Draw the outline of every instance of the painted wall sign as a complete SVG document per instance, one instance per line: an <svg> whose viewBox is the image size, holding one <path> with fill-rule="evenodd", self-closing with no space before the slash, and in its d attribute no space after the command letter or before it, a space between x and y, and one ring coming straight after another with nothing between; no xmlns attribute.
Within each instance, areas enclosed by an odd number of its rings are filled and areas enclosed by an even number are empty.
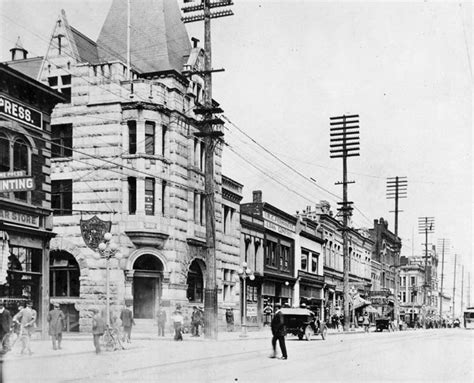
<svg viewBox="0 0 474 383"><path fill-rule="evenodd" d="M263 212L264 224L265 228L290 237L294 235L296 229L295 225L281 218L269 213L265 211Z"/></svg>
<svg viewBox="0 0 474 383"><path fill-rule="evenodd" d="M6 221L12 222L14 223L39 228L39 216L35 216L31 215L3 209L0 209L0 219Z"/></svg>
<svg viewBox="0 0 474 383"><path fill-rule="evenodd" d="M38 129L43 129L43 117L42 113L23 104L13 100L2 94L0 94L0 114L1 114L17 121L21 122Z"/></svg>
<svg viewBox="0 0 474 383"><path fill-rule="evenodd" d="M27 191L35 189L35 183L33 177L24 177L20 178L0 178L0 193L9 192Z"/></svg>

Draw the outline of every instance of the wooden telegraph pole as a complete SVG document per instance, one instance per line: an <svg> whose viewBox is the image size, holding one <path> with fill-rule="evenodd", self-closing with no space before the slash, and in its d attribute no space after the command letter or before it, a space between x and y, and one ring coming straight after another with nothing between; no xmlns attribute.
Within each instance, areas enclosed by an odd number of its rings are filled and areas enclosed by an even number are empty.
<svg viewBox="0 0 474 383"><path fill-rule="evenodd" d="M396 239L396 253L394 261L395 287L395 299L394 315L398 325L400 313L400 300L399 296L400 292L400 258L401 242L398 237L398 213L402 211L398 207L398 200L402 198L407 198L407 177L401 177L397 176L393 177L387 178L387 184L386 199L395 199L395 210L390 212L394 212L394 232Z"/></svg>
<svg viewBox="0 0 474 383"><path fill-rule="evenodd" d="M343 287L344 317L344 330L347 331L349 327L349 320L350 316L349 307L349 277L350 261L348 251L348 219L352 214L352 202L347 201L347 185L355 181L347 181L347 157L359 156L360 144L359 139L359 115L344 115L330 118L330 158L343 158L343 181L335 184L343 184L343 202L338 204L342 206L337 210L342 211L343 221L343 227L341 228L343 239Z"/></svg>
<svg viewBox="0 0 474 383"><path fill-rule="evenodd" d="M456 272L457 264L456 266L457 258L457 254L455 254L454 263L454 271L453 290L453 300L452 309L452 313L453 321L455 318L455 302L456 284Z"/></svg>
<svg viewBox="0 0 474 383"><path fill-rule="evenodd" d="M208 0L201 0L200 4L187 6L182 9L184 13L197 12L200 13L181 18L186 23L204 20L204 70L199 72L188 72L189 75L198 74L204 76L204 105L195 109L194 113L204 116L201 122L202 130L195 136L202 137L205 143L205 167L206 247L206 281L204 299L204 319L205 337L211 339L217 339L218 327L217 271L216 269L215 226L214 151L217 140L224 135L222 131L214 130L214 126L218 126L224 123L221 119L213 116L217 113L223 113L222 109L214 106L212 98L212 73L223 70L212 70L211 30L211 18L217 18L234 15L231 10L212 12L211 9L234 5L231 0L221 0L212 2Z"/></svg>
<svg viewBox="0 0 474 383"><path fill-rule="evenodd" d="M428 256L429 258L428 251L428 233L434 233L434 217L419 217L418 222L419 234L425 234L425 245L424 268L424 273L423 296L423 305L425 306L423 312L423 326L426 322L426 313L427 295L428 289L431 285L431 275L428 275Z"/></svg>
<svg viewBox="0 0 474 383"><path fill-rule="evenodd" d="M444 285L444 263L445 251L447 243L448 242L449 243L448 239L443 238L439 240L440 244L442 242L441 248L442 248L441 272L441 276L440 295L440 310L439 315L442 321L443 309L443 303L444 289L443 291Z"/></svg>

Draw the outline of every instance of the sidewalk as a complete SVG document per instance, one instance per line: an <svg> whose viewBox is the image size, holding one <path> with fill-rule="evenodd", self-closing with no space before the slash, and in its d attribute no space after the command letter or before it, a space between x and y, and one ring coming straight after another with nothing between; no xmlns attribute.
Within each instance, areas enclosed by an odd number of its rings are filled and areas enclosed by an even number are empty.
<svg viewBox="0 0 474 383"><path fill-rule="evenodd" d="M52 350L52 340L32 339L31 344L31 349L33 353L31 356L20 354L21 345L18 341L11 351L4 356L4 361L31 358L47 358L51 357L78 354L86 354L95 352L93 344L92 335L88 333L63 333L62 350ZM183 334L184 342L217 342L240 341L264 339L270 340L272 336L269 326L258 330L249 330L245 338L240 330L231 332L219 331L217 341L207 339L203 336L198 337L194 337L189 334ZM132 332L132 343L128 344L124 344L125 350L130 350L148 347L151 342L174 342L173 338L173 334L169 333L164 337L160 337L156 334L148 332ZM345 332L332 329L328 329L327 335L345 335L350 334L363 333L363 329L357 329Z"/></svg>

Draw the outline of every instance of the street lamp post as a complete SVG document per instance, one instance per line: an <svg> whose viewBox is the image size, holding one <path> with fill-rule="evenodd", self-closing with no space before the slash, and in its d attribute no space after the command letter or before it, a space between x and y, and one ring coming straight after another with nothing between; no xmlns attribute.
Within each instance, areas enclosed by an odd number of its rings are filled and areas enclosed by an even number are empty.
<svg viewBox="0 0 474 383"><path fill-rule="evenodd" d="M248 277L251 281L255 279L255 277L252 270L248 267L247 262L243 262L241 268L237 271L242 280L242 318L242 323L241 328L242 326L240 337L247 337L247 325L246 321L247 317L247 307L246 284L246 280Z"/></svg>
<svg viewBox="0 0 474 383"><path fill-rule="evenodd" d="M106 323L108 327L110 324L110 287L109 289L110 270L109 263L111 258L116 257L114 258L120 259L121 257L118 244L112 241L112 233L105 233L103 238L103 242L98 245L98 253L101 258L105 258L106 262Z"/></svg>

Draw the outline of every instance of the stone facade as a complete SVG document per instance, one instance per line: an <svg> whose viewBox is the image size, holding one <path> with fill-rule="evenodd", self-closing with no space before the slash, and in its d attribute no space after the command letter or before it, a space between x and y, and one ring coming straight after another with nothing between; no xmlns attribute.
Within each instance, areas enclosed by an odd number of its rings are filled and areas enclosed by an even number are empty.
<svg viewBox="0 0 474 383"><path fill-rule="evenodd" d="M52 300L75 306L80 331L90 331L92 308L105 308L106 290L106 261L85 244L79 223L95 216L104 221L110 221L113 239L118 245L120 254L110 260L110 305L113 318L127 301L133 304L136 319L154 319L159 306L165 307L169 318L176 305L182 305L185 321L189 321L193 305L203 306L203 289L206 284L204 190L204 143L193 135L199 131L200 116L193 114L201 101L202 78L196 75L187 78L174 68L165 68L149 73L132 66L131 80L127 81L127 68L120 56L102 61L91 56L90 52L101 47L70 26L63 11L59 17L38 76L40 80L70 96L70 102L58 105L52 116L52 124L61 127L70 127L71 140L64 140L74 149L51 160L51 180L58 185L72 185L69 189L59 187L60 207L54 215L54 231L58 234L50 244L53 254L71 255L77 264L80 288L77 296L54 296ZM239 261L240 232L239 213L242 185L221 175L222 144L218 143L214 151L217 273L220 312L219 317L223 321L223 303L235 306L238 301L238 281L235 276ZM186 69L200 68L203 57L202 49L195 46L182 54L187 54ZM173 18L181 34L185 31L178 13L174 12L164 18ZM67 206L68 197L72 199L71 206ZM164 29L161 33L172 33ZM230 282L234 288L227 288Z"/></svg>

